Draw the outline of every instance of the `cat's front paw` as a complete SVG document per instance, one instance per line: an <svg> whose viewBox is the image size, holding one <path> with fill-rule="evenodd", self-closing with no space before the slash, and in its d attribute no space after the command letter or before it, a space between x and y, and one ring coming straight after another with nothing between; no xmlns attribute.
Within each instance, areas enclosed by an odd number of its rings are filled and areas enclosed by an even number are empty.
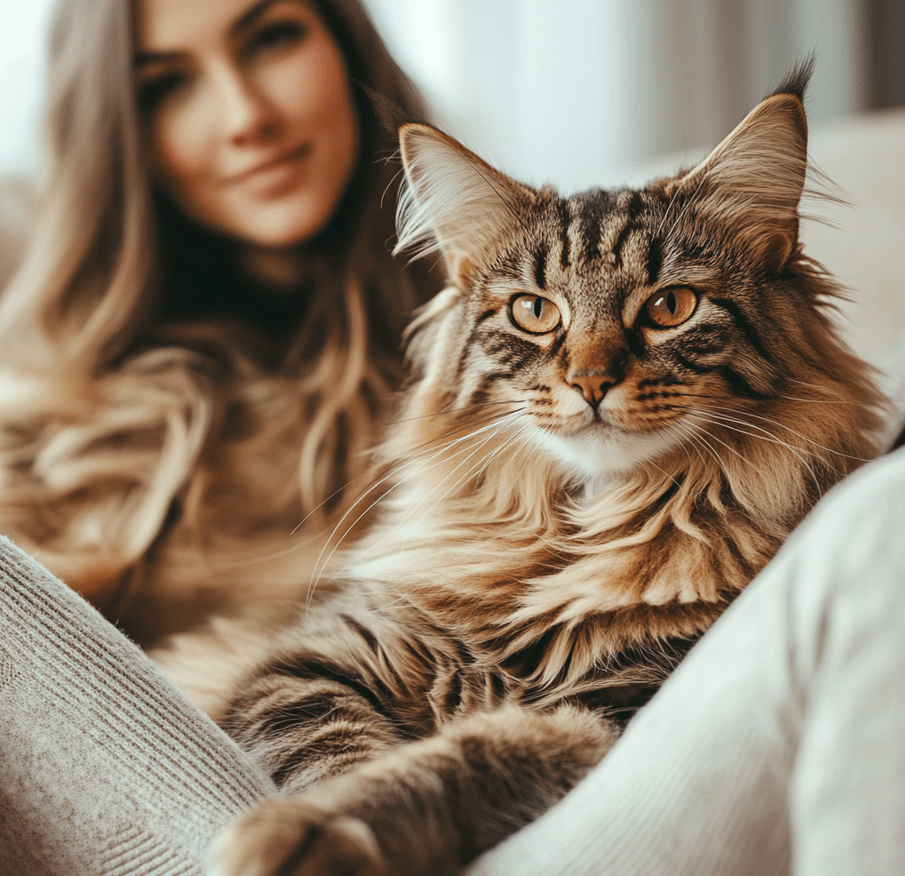
<svg viewBox="0 0 905 876"><path fill-rule="evenodd" d="M212 873L218 876L335 876L385 876L390 872L371 829L359 819L329 811L306 802L302 797L285 797L266 800L231 824L217 841L214 848Z"/></svg>

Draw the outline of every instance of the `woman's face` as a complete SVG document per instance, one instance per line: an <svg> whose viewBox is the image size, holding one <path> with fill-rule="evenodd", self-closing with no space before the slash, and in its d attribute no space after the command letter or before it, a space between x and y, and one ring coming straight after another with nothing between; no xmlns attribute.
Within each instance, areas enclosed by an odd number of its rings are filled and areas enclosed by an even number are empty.
<svg viewBox="0 0 905 876"><path fill-rule="evenodd" d="M136 0L136 71L139 99L145 114L155 173L165 190L189 217L209 228L258 247L283 249L309 240L326 225L338 205L355 167L359 143L358 123L344 58L316 9L306 0Z"/></svg>

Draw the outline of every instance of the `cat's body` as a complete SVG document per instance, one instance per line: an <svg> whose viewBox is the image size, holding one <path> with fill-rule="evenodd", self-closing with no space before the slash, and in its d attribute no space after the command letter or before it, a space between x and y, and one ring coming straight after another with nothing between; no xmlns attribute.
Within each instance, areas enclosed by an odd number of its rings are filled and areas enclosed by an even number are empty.
<svg viewBox="0 0 905 876"><path fill-rule="evenodd" d="M414 375L381 456L385 471L378 523L350 555L348 591L305 611L298 626L259 648L263 656L227 697L207 705L228 731L270 771L287 795L264 803L230 829L219 845L218 864L224 874L448 874L550 806L608 750L624 721L645 702L696 639L762 567L822 492L872 454L881 401L864 366L841 346L823 309L834 287L800 252L797 211L806 168L805 71L795 73L694 170L636 191L590 193L567 200L511 182L433 128L409 124L400 135L410 190L399 234L403 245L435 240L455 285L432 301L415 323L410 348Z"/></svg>

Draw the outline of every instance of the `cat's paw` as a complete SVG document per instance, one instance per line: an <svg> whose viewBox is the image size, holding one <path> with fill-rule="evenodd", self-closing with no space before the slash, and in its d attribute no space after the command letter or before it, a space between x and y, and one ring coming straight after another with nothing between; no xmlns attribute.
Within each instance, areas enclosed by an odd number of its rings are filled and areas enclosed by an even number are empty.
<svg viewBox="0 0 905 876"><path fill-rule="evenodd" d="M266 800L231 824L215 843L212 874L219 876L341 876L385 876L390 872L371 829L359 819L329 811L306 802L302 797L285 797Z"/></svg>

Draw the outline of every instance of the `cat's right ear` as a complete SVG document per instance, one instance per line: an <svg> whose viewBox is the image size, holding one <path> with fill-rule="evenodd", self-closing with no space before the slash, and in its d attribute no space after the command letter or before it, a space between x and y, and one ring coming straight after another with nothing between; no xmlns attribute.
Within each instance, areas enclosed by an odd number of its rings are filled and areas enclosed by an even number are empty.
<svg viewBox="0 0 905 876"><path fill-rule="evenodd" d="M400 128L400 143L406 183L400 195L397 217L397 242L393 254L408 250L417 258L438 250L443 254L451 280L461 286L466 286L472 267L503 235L507 227L517 222L518 208L536 197L533 192L493 168L453 138L427 125L411 123Z"/></svg>
<svg viewBox="0 0 905 876"><path fill-rule="evenodd" d="M717 217L724 227L732 231L766 267L778 273L789 260L798 242L799 204L805 185L807 170L807 123L803 103L803 94L814 63L812 58L792 73L777 91L758 104L703 162L678 181L679 186L691 193L699 209Z"/></svg>

